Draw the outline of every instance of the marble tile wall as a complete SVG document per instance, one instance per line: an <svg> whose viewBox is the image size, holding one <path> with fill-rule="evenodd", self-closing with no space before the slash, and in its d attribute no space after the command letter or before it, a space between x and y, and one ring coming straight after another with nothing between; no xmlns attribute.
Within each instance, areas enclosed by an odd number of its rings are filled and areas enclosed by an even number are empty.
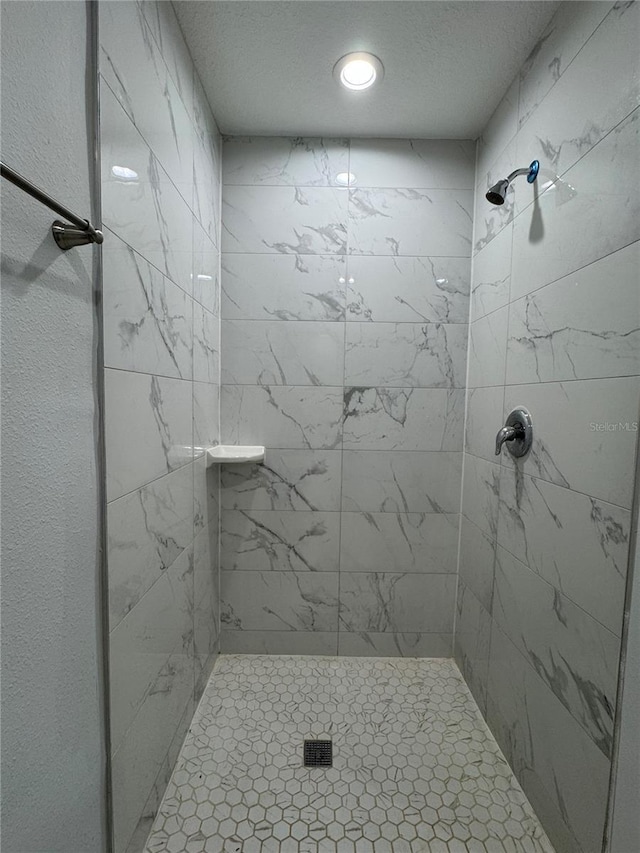
<svg viewBox="0 0 640 853"><path fill-rule="evenodd" d="M569 853L601 851L608 788L630 522L640 367L640 144L639 73L640 3L563 3L490 121L478 145L465 449L455 655L482 710L557 849ZM519 403L531 410L536 437L529 457L516 461L505 451L496 459L492 443L507 413ZM536 158L542 163L537 185L516 180L503 207L490 206L483 194L496 179Z"/></svg>
<svg viewBox="0 0 640 853"><path fill-rule="evenodd" d="M266 445L266 464L224 467L221 486L221 650L238 653L450 656L452 645L461 477L475 148L472 142L277 138L227 138L224 143L222 265L222 434L224 441Z"/></svg>
<svg viewBox="0 0 640 853"><path fill-rule="evenodd" d="M111 720L115 853L140 852L219 646L218 477L206 468L203 448L219 440L219 358L220 136L169 2L112 2L100 4L100 77L102 160L104 313Z"/></svg>

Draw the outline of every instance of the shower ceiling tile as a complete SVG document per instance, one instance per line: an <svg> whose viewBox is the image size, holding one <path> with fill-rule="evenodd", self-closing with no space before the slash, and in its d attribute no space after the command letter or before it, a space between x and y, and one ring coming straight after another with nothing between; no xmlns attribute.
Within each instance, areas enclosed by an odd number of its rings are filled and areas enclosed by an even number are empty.
<svg viewBox="0 0 640 853"><path fill-rule="evenodd" d="M345 254L347 250L347 189L252 186L226 186L223 190L223 207L224 229L222 240L222 251L232 253Z"/></svg>
<svg viewBox="0 0 640 853"><path fill-rule="evenodd" d="M232 137L224 140L223 181L224 185L279 186L296 186L300 187L319 186L340 186L335 176L349 172L349 140L343 139L274 136L270 137Z"/></svg>
<svg viewBox="0 0 640 853"><path fill-rule="evenodd" d="M469 306L470 261L466 258L434 257L364 256L350 255L348 263L349 273L347 284L347 321L426 322L467 323Z"/></svg>
<svg viewBox="0 0 640 853"><path fill-rule="evenodd" d="M346 264L344 256L283 255L279 254L261 255L226 253L222 261L222 309L225 320L262 320L337 321L345 319Z"/></svg>
<svg viewBox="0 0 640 853"><path fill-rule="evenodd" d="M439 255L469 257L471 251L473 190L355 189L349 191L349 253L357 255L365 254L410 256Z"/></svg>

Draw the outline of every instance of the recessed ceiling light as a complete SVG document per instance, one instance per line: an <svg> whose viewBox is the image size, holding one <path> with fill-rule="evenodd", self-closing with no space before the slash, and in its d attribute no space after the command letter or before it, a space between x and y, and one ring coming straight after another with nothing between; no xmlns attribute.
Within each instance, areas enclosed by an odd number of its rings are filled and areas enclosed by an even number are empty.
<svg viewBox="0 0 640 853"><path fill-rule="evenodd" d="M382 79L384 71L381 61L373 55L365 52L357 52L343 56L334 67L334 77L346 88L356 91L361 91L370 87L377 81Z"/></svg>

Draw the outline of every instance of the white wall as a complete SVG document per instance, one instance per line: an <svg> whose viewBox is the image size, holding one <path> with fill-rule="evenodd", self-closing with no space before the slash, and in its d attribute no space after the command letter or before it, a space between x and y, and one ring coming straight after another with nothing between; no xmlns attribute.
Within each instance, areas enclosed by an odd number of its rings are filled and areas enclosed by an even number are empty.
<svg viewBox="0 0 640 853"><path fill-rule="evenodd" d="M96 853L103 850L104 767L99 682L97 595L98 489L97 485L94 386L96 346L92 292L92 248L84 247L62 254L50 236L52 213L3 180L2 193L2 580L3 675L2 685L2 853ZM87 137L86 92L90 85L86 67L86 5L79 2L2 2L2 159L82 215L90 216L90 145Z"/></svg>

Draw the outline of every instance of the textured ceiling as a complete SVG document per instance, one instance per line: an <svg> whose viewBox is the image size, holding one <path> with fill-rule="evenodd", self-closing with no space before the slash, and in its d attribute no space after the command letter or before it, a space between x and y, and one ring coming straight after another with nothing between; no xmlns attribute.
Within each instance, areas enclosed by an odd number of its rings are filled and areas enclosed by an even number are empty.
<svg viewBox="0 0 640 853"><path fill-rule="evenodd" d="M387 0L298 0L282 2L267 0L174 0L176 11L222 133L230 134L285 135L325 135L445 138L476 138L558 6L556 2L460 0L454 2ZM346 92L332 78L333 65L343 54L362 49L378 55L386 69L382 84L362 93Z"/></svg>

